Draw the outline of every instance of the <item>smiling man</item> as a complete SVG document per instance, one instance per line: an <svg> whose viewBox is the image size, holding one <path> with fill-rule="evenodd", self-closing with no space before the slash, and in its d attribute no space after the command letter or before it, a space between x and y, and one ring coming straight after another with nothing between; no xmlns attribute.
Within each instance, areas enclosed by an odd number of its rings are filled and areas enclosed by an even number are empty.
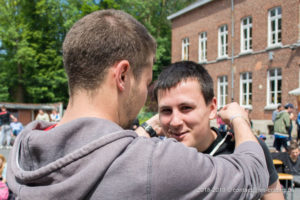
<svg viewBox="0 0 300 200"><path fill-rule="evenodd" d="M216 119L217 109L217 105L213 90L213 82L207 71L200 65L190 61L183 61L172 64L162 71L154 87L154 91L158 104L159 117L163 133L170 138L174 138L189 147L195 147L198 151L215 156L233 153L237 145L233 140L232 133L220 132L218 129L210 127L210 120ZM264 150L270 176L269 183L269 191L264 195L263 199L283 199L283 195L280 191L280 185L278 181L277 173L274 167L270 153L265 143L259 140L260 144ZM243 120L250 124L246 114Z"/></svg>

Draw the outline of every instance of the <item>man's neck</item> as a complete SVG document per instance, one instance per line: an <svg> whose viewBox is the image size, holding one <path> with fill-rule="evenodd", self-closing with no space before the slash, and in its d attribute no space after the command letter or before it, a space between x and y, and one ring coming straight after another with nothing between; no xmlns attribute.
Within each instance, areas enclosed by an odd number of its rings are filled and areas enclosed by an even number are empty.
<svg viewBox="0 0 300 200"><path fill-rule="evenodd" d="M213 130L209 128L206 135L207 135L207 139L206 140L204 144L203 142L203 145L197 148L199 152L203 152L207 150L213 143L216 139L217 137L217 133Z"/></svg>
<svg viewBox="0 0 300 200"><path fill-rule="evenodd" d="M61 120L58 124L58 126L71 121L78 118L89 117L93 117L105 119L118 123L118 112L113 109L111 109L117 107L116 102L112 96L108 95L96 95L92 97L88 96L89 94L83 92L79 92L71 98L70 99L69 103L62 119Z"/></svg>

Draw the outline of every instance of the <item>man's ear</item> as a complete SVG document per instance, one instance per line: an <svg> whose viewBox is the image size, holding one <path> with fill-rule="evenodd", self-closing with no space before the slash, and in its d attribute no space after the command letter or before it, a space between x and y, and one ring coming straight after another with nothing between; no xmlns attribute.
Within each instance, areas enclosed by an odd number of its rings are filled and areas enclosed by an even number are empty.
<svg viewBox="0 0 300 200"><path fill-rule="evenodd" d="M114 73L117 86L120 91L124 91L125 90L126 82L128 81L127 79L129 78L130 66L129 61L125 60L120 60L122 61L117 62L114 67Z"/></svg>
<svg viewBox="0 0 300 200"><path fill-rule="evenodd" d="M216 118L217 114L217 102L216 97L213 97L213 98L210 104L209 105L210 110L209 119L212 120Z"/></svg>

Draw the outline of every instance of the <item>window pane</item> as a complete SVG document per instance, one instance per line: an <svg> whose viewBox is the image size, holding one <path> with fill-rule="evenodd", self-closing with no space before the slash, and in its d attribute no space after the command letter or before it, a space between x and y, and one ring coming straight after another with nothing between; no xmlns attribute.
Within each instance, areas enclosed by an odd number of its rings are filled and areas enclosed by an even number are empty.
<svg viewBox="0 0 300 200"><path fill-rule="evenodd" d="M273 69L274 70L270 70L270 77L276 76L275 75L275 70Z"/></svg>
<svg viewBox="0 0 300 200"><path fill-rule="evenodd" d="M271 104L274 104L275 102L275 94L273 93L271 93Z"/></svg>
<svg viewBox="0 0 300 200"><path fill-rule="evenodd" d="M272 92L275 91L275 81L273 79L271 82L271 90Z"/></svg>
<svg viewBox="0 0 300 200"><path fill-rule="evenodd" d="M247 93L247 85L245 84L243 84L243 93Z"/></svg>
<svg viewBox="0 0 300 200"><path fill-rule="evenodd" d="M246 73L243 73L242 75L242 79L245 80L246 80L247 76Z"/></svg>
<svg viewBox="0 0 300 200"><path fill-rule="evenodd" d="M274 31L275 31L275 20L271 21L271 30Z"/></svg>
<svg viewBox="0 0 300 200"><path fill-rule="evenodd" d="M247 39L248 35L247 37L247 29L244 29L243 33L244 31L244 39Z"/></svg>
<svg viewBox="0 0 300 200"><path fill-rule="evenodd" d="M279 76L281 76L282 72L281 74L281 69L279 68L280 69L276 69L278 77Z"/></svg>
<svg viewBox="0 0 300 200"><path fill-rule="evenodd" d="M249 79L252 79L252 73L250 71L249 75Z"/></svg>
<svg viewBox="0 0 300 200"><path fill-rule="evenodd" d="M281 42L281 32L279 32L278 35L278 42Z"/></svg>
<svg viewBox="0 0 300 200"><path fill-rule="evenodd" d="M252 17L249 17L249 23L252 24Z"/></svg>
<svg viewBox="0 0 300 200"><path fill-rule="evenodd" d="M281 30L281 18L279 18L278 21L278 30Z"/></svg>
<svg viewBox="0 0 300 200"><path fill-rule="evenodd" d="M282 100L281 93L278 93L277 98L278 98L277 103L280 104L281 104Z"/></svg>
<svg viewBox="0 0 300 200"><path fill-rule="evenodd" d="M249 93L252 93L252 83L249 83Z"/></svg>
<svg viewBox="0 0 300 200"><path fill-rule="evenodd" d="M281 8L280 6L278 9L277 7L277 14L280 15L282 13Z"/></svg>
<svg viewBox="0 0 300 200"><path fill-rule="evenodd" d="M278 88L278 92L281 91L282 81L283 80L278 80L278 84L277 82L278 86L277 84Z"/></svg>
<svg viewBox="0 0 300 200"><path fill-rule="evenodd" d="M275 9L274 9L270 11L271 15L271 17L275 16Z"/></svg>
<svg viewBox="0 0 300 200"><path fill-rule="evenodd" d="M245 105L247 104L247 97L248 96L244 95L243 96L242 104Z"/></svg>

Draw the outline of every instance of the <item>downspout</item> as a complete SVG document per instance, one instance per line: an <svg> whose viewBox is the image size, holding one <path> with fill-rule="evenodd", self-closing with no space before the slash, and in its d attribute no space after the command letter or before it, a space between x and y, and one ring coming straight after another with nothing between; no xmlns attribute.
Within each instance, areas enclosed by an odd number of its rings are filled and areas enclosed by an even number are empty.
<svg viewBox="0 0 300 200"><path fill-rule="evenodd" d="M234 100L234 0L231 0L231 23L232 21L231 30L231 48L232 52L231 59L231 102L235 101Z"/></svg>

